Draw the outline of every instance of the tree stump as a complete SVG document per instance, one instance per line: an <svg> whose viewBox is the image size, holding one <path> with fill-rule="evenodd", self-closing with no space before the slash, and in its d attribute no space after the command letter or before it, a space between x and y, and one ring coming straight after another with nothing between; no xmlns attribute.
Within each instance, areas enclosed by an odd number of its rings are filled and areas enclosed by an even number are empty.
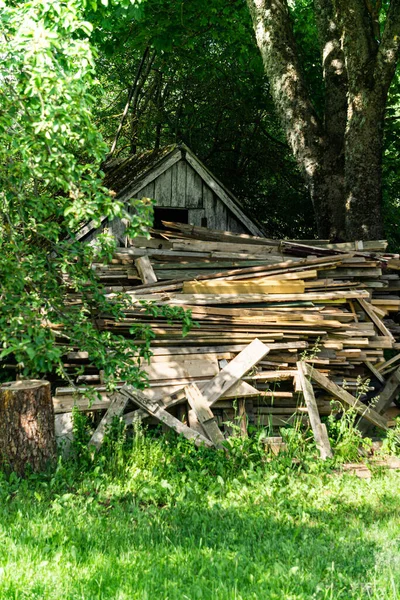
<svg viewBox="0 0 400 600"><path fill-rule="evenodd" d="M28 466L35 472L43 471L48 464L56 458L56 443L54 419L54 413L49 382L41 380L18 381L0 385L0 468L14 471L20 475L24 475Z"/></svg>

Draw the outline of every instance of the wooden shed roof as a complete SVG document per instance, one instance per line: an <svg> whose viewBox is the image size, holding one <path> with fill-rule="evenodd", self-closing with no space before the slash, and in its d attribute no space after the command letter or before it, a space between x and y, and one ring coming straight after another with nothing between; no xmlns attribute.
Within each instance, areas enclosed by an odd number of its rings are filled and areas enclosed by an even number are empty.
<svg viewBox="0 0 400 600"><path fill-rule="evenodd" d="M264 236L263 230L254 218L248 216L238 200L207 168L194 154L187 146L174 144L155 150L145 152L110 162L104 167L105 175L104 184L111 190L115 192L118 200L126 202L133 198L142 189L180 160L185 159L191 166L234 215L238 218L253 235ZM89 222L78 233L78 240L87 236L94 228Z"/></svg>

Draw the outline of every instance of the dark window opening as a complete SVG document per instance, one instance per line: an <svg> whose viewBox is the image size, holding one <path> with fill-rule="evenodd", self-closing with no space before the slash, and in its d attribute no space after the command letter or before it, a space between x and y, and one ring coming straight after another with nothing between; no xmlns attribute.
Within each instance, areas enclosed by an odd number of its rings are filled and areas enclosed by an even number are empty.
<svg viewBox="0 0 400 600"><path fill-rule="evenodd" d="M170 208L154 207L154 223L153 227L156 229L167 229L162 223L162 221L175 222L179 223L188 224L188 210L179 208Z"/></svg>

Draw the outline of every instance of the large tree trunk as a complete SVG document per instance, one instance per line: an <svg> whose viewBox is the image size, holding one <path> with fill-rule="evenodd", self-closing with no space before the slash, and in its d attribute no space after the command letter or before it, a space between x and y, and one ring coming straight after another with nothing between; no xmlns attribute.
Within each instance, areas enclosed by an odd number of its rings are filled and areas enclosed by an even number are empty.
<svg viewBox="0 0 400 600"><path fill-rule="evenodd" d="M346 163L345 167L346 183L346 232L348 239L380 239L384 236L382 216L382 163L383 141L384 101L374 93L362 90L349 105L349 113L348 125L345 138L346 150Z"/></svg>
<svg viewBox="0 0 400 600"><path fill-rule="evenodd" d="M28 467L37 472L44 470L56 457L56 444L54 418L54 413L49 382L37 380L20 381L0 386L0 468L11 469L20 475L24 475Z"/></svg>
<svg viewBox="0 0 400 600"><path fill-rule="evenodd" d="M311 101L302 73L287 0L247 0L257 41L278 115L290 146L310 191L320 237L343 239L382 238L382 145L384 114L389 86L394 74L400 47L400 0L391 0L382 37L380 38L379 5L365 0L314 0L314 9L320 40L325 89L325 107L323 123L319 120Z"/></svg>
<svg viewBox="0 0 400 600"><path fill-rule="evenodd" d="M324 86L324 128L326 140L323 159L323 171L324 177L319 191L327 198L331 210L329 238L340 241L346 238L345 223L345 135L347 120L347 103L348 81L342 44L342 26L336 19L334 4L332 0L314 0L315 15L319 37Z"/></svg>
<svg viewBox="0 0 400 600"><path fill-rule="evenodd" d="M314 208L319 234L323 238L330 234L331 224L331 207L326 192L329 188L324 182L323 148L326 144L321 123L310 99L299 62L289 10L285 0L247 0L252 19L257 42L263 62L265 71L269 79L271 94L288 142L309 189Z"/></svg>

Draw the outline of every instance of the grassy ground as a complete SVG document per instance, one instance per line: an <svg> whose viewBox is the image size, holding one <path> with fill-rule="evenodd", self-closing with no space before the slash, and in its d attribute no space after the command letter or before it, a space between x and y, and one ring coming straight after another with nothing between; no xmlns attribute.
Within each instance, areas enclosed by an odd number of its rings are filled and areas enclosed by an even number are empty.
<svg viewBox="0 0 400 600"><path fill-rule="evenodd" d="M394 600L400 597L400 473L377 470L369 481L323 469L314 459L304 457L293 467L290 452L278 460L266 461L264 451L255 443L233 446L229 457L204 450L197 451L179 439L153 439L140 435L128 451L119 444L94 461L84 455L78 462L60 463L55 474L19 480L14 475L0 479L0 599L72 600L129 599L195 600L272 599L371 599Z"/></svg>

